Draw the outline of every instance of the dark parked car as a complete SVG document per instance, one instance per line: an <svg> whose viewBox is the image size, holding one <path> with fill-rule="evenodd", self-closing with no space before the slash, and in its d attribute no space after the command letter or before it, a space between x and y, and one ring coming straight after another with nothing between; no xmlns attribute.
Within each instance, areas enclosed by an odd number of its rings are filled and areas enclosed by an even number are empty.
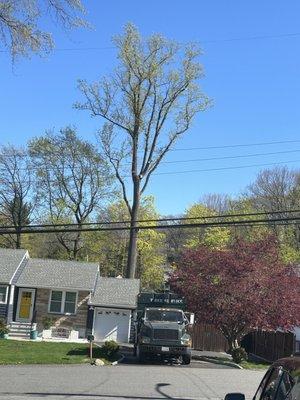
<svg viewBox="0 0 300 400"><path fill-rule="evenodd" d="M268 370L261 382L252 400L300 400L300 357L290 357L276 361ZM230 393L226 395L225 400L245 400L244 394L240 393Z"/></svg>

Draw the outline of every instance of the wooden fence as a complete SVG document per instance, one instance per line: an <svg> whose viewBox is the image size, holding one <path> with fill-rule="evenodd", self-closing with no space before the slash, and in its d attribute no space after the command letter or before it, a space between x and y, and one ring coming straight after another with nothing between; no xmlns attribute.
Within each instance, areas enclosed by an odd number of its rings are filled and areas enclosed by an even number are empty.
<svg viewBox="0 0 300 400"><path fill-rule="evenodd" d="M195 324L192 328L191 334L192 336L192 344L194 349L198 350L207 351L226 352L228 348L227 343L224 337L221 332L211 325L207 324Z"/></svg>
<svg viewBox="0 0 300 400"><path fill-rule="evenodd" d="M242 341L242 345L246 350L247 352L271 362L272 362L280 358L289 356L293 354L295 350L295 335L291 332L281 332L253 331L244 337Z"/></svg>
<svg viewBox="0 0 300 400"><path fill-rule="evenodd" d="M254 331L245 336L242 342L242 347L244 347L248 353L252 354L267 361L272 362L280 358L292 355L295 351L295 335L291 332L274 332L260 331ZM197 350L207 351L226 352L228 349L228 344L221 332L213 326L208 324L195 324L191 331L193 348Z"/></svg>

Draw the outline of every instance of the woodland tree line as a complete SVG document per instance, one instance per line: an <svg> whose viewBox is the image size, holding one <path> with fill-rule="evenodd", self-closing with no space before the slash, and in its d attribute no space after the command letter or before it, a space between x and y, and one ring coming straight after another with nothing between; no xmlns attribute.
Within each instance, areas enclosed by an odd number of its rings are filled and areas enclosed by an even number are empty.
<svg viewBox="0 0 300 400"><path fill-rule="evenodd" d="M129 238L128 231L90 232L80 232L80 227L86 222L113 222L130 220L127 206L118 190L113 172L99 150L98 146L80 138L75 129L68 127L57 133L51 132L31 140L24 149L3 145L0 152L0 210L1 226L13 226L18 234L1 234L0 239L0 247L27 248L32 257L85 260L99 262L102 276L126 276L126 268ZM188 229L140 230L138 238L138 256L136 276L141 278L144 288L158 289L162 287L165 274L171 273L183 251L204 246L212 250L221 250L230 247L238 238L251 242L264 238L272 234L278 242L279 253L284 263L300 263L299 225L295 224L280 226L271 224L263 226L247 226L192 228ZM282 218L289 215L283 211L298 209L300 202L300 172L283 166L261 171L254 182L237 198L221 194L208 194L183 212L181 217L207 217L222 214L239 214L282 210ZM21 228L26 225L41 224L64 224L75 223L79 228L79 232L73 233L23 234ZM143 196L138 220L158 219L173 216L161 216L156 209L153 196ZM195 223L193 219L181 223ZM197 178L201 187L201 176ZM146 222L155 226L157 222ZM234 217L237 221L243 217ZM204 218L201 222L210 221Z"/></svg>

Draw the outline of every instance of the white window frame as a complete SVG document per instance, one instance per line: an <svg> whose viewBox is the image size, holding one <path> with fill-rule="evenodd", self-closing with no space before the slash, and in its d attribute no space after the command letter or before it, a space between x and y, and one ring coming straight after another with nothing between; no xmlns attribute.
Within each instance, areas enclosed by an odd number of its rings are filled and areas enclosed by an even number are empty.
<svg viewBox="0 0 300 400"><path fill-rule="evenodd" d="M4 285L0 284L1 289L2 288L6 288L6 290L4 302L2 301L0 301L0 304L7 304L8 296L8 285Z"/></svg>
<svg viewBox="0 0 300 400"><path fill-rule="evenodd" d="M52 314L67 315L75 315L77 314L78 296L78 291L72 290L66 290L56 289L52 289L50 293L48 305L48 313ZM66 313L64 312L66 293L69 292L74 293L76 294L75 305L75 312L73 313ZM61 308L59 312L50 311L52 295L52 292L62 292Z"/></svg>

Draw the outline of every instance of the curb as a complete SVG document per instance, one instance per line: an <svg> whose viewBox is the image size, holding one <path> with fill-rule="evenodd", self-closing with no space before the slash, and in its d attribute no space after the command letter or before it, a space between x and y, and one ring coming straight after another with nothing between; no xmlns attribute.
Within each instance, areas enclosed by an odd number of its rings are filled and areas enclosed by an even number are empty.
<svg viewBox="0 0 300 400"><path fill-rule="evenodd" d="M222 365L229 366L233 368L240 369L244 369L243 367L233 362L229 361L223 361L216 359L203 356L193 355L192 354L192 359L198 360L200 361L204 361L216 364Z"/></svg>
<svg viewBox="0 0 300 400"><path fill-rule="evenodd" d="M120 358L116 361L114 361L111 365L113 366L117 365L123 361L125 357L126 356L122 354Z"/></svg>

